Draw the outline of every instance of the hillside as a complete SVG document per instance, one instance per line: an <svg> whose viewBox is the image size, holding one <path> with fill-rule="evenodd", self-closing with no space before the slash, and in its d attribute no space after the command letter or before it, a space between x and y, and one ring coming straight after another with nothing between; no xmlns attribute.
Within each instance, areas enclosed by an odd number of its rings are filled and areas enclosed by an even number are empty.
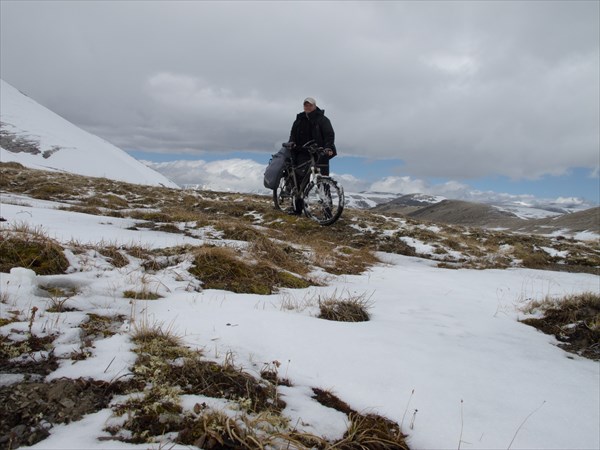
<svg viewBox="0 0 600 450"><path fill-rule="evenodd" d="M518 230L529 231L541 233L558 232L563 232L567 229L569 233L576 232L593 231L600 235L600 207L597 207L569 214L565 214L554 217L533 220L519 227Z"/></svg>
<svg viewBox="0 0 600 450"><path fill-rule="evenodd" d="M509 227L520 221L515 215L509 212L500 210L492 206L488 205L456 200L445 200L438 203L420 208L407 214L409 217L427 221L470 226L495 227Z"/></svg>
<svg viewBox="0 0 600 450"><path fill-rule="evenodd" d="M81 129L28 97L4 81L0 79L0 162L18 162L28 167L67 172L94 177L101 177L141 184L176 188L178 186L161 174L146 166L120 149L104 140Z"/></svg>
<svg viewBox="0 0 600 450"><path fill-rule="evenodd" d="M4 447L120 449L131 450L142 448L207 449L267 446L276 449L345 449L360 448L415 449L448 448L448 442L477 442L480 449L515 448L598 447L599 398L597 354L597 335L560 343L520 321L540 317L541 303L574 295L578 301L597 288L600 259L600 243L561 237L525 235L510 232L440 224L349 208L333 227L321 227L306 218L286 215L273 209L269 196L170 189L26 168L16 163L0 163L0 374L0 406L6 413L0 423L0 444ZM581 322L594 329L596 309L591 310ZM586 331L571 321L564 330ZM578 418L566 427L565 416Z"/></svg>

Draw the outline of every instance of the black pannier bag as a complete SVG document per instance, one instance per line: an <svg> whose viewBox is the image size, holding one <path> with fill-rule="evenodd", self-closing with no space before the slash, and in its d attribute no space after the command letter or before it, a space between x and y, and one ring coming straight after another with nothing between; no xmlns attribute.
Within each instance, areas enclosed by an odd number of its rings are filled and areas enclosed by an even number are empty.
<svg viewBox="0 0 600 450"><path fill-rule="evenodd" d="M272 156L266 169L264 173L264 187L272 190L276 189L278 180L282 172L285 165L286 159L291 158L291 150L284 147L277 153Z"/></svg>

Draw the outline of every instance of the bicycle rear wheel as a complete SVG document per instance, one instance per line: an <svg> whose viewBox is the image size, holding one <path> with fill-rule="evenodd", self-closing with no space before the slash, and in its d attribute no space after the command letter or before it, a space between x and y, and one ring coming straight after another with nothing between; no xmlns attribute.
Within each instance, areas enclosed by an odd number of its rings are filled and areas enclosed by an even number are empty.
<svg viewBox="0 0 600 450"><path fill-rule="evenodd" d="M338 185L336 181L328 177L320 177L316 183L310 183L304 191L304 211L306 216L322 225L330 225L337 221L341 215L343 211L345 201L344 196L343 187Z"/></svg>
<svg viewBox="0 0 600 450"><path fill-rule="evenodd" d="M290 208L294 208L294 196L292 186L293 186L293 182L286 174L282 174L279 179L277 183L277 187L273 191L273 200L275 209L284 211Z"/></svg>

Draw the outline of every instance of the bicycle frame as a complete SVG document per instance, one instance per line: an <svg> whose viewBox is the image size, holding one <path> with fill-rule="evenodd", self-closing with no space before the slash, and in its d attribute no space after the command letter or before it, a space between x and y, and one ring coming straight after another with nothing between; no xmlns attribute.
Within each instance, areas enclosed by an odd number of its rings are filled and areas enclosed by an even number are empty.
<svg viewBox="0 0 600 450"><path fill-rule="evenodd" d="M303 191L310 182L316 183L318 179L321 175L320 170L317 166L317 161L315 158L316 151L314 152L309 151L310 160L296 166L293 161L293 157L290 158L290 162L287 168L290 173L291 171L291 176L294 182L295 195L301 196ZM310 166L308 171L303 176L299 183L296 171L306 166ZM290 177L289 173L287 177Z"/></svg>

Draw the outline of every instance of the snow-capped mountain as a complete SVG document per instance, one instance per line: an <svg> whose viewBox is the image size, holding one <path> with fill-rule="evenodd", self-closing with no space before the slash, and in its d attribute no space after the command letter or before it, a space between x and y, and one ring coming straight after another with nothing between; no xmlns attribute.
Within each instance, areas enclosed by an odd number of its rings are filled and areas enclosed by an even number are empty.
<svg viewBox="0 0 600 450"><path fill-rule="evenodd" d="M435 196L418 193L410 194L372 193L364 192L360 194L346 193L347 200L349 207L366 208L375 208L381 211L404 213L408 213L437 204L448 199L441 196ZM513 215L522 219L538 219L558 216L586 210L595 206L581 201L565 199L563 202L538 200L528 203L520 201L504 200L472 201L470 202L492 207L502 212Z"/></svg>
<svg viewBox="0 0 600 450"><path fill-rule="evenodd" d="M101 177L138 184L178 188L176 184L163 175L148 167L122 150L99 137L85 131L33 100L4 81L0 79L0 162L17 162L31 168L62 171L94 177Z"/></svg>

